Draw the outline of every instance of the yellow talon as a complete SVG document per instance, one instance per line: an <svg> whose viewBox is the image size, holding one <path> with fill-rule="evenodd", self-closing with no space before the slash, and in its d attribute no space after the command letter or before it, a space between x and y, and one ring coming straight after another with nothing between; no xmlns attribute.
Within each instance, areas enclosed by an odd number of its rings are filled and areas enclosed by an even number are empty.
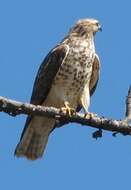
<svg viewBox="0 0 131 190"><path fill-rule="evenodd" d="M75 111L75 109L70 107L68 102L64 102L64 106L66 107L62 107L61 110L62 112L66 112L70 117Z"/></svg>
<svg viewBox="0 0 131 190"><path fill-rule="evenodd" d="M88 119L92 119L92 118L97 116L97 114L88 112L86 112L84 116L84 117Z"/></svg>

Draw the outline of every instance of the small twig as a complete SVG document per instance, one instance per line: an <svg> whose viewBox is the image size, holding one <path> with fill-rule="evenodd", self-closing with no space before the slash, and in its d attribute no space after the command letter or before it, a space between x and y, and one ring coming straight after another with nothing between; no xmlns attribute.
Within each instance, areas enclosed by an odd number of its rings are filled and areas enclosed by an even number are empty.
<svg viewBox="0 0 131 190"><path fill-rule="evenodd" d="M128 91L128 95L126 99L126 118L128 118L128 120L131 120L131 86L130 86Z"/></svg>
<svg viewBox="0 0 131 190"><path fill-rule="evenodd" d="M94 116L87 118L84 117L84 114L78 113L72 115L71 117L67 114L63 112L62 113L60 109L57 109L53 107L45 107L37 105L37 106L28 103L24 103L12 100L2 97L0 97L0 110L1 112L5 112L12 116L15 116L20 114L33 115L37 115L51 117L56 119L57 120L64 120L68 122L73 122L88 126L90 126L98 129L110 131L114 132L118 132L122 134L124 134L131 135L131 126L127 123L125 121L109 119L103 117L95 116Z"/></svg>
<svg viewBox="0 0 131 190"><path fill-rule="evenodd" d="M125 119L122 121L128 124L130 124L131 120L131 87L130 85L128 92L128 94L126 98L126 103L125 101L126 104L126 106ZM119 132L115 132L112 134L115 138L116 136ZM123 133L123 135L129 135L125 133L127 132Z"/></svg>

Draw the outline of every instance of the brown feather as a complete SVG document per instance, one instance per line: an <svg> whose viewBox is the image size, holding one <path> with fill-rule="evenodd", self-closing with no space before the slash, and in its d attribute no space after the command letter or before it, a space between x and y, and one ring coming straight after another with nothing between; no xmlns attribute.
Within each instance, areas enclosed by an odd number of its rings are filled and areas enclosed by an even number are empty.
<svg viewBox="0 0 131 190"><path fill-rule="evenodd" d="M94 61L92 67L92 73L90 81L89 90L90 88L90 96L92 96L96 88L99 78L100 63L98 56L96 55L94 59Z"/></svg>
<svg viewBox="0 0 131 190"><path fill-rule="evenodd" d="M54 78L60 67L63 62L63 61L67 54L68 48L66 45L62 44L60 45L59 45L55 48L49 52L49 53L44 60L40 66L40 67L37 74L35 81L31 98L30 103L34 104L35 105L41 105L45 100L51 88L52 83ZM25 126L21 135L21 140L23 136L25 132L25 131L29 124L32 118L32 116L28 116L26 120Z"/></svg>

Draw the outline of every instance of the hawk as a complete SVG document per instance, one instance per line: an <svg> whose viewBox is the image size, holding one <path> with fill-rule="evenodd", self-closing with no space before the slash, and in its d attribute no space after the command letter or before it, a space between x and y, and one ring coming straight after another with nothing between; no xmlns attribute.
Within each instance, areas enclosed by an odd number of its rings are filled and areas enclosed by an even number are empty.
<svg viewBox="0 0 131 190"><path fill-rule="evenodd" d="M67 111L70 114L72 110L79 111L83 108L84 112L88 114L88 110L90 102L90 96L94 93L99 77L99 58L95 51L94 41L94 37L97 31L101 30L100 24L97 20L93 19L81 19L72 27L67 35L56 47L51 50L42 63L39 69L36 77L30 102L35 105L50 106L63 109ZM41 116L28 116L25 125L24 129L21 136L20 141L16 148L15 153L16 156L24 156L28 159L33 160L42 157L50 134L55 127L57 127L55 119ZM62 125L66 123L65 120L58 125Z"/></svg>

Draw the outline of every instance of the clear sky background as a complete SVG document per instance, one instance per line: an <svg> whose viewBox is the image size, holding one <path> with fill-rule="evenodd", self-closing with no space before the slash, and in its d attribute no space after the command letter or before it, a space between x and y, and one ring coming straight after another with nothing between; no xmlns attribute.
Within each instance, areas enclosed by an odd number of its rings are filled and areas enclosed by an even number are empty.
<svg viewBox="0 0 131 190"><path fill-rule="evenodd" d="M91 17L99 19L103 28L103 33L97 33L95 41L97 51L101 60L101 75L98 87L95 94L92 99L91 104L90 111L98 113L100 115L118 119L123 118L125 113L125 99L129 85L131 84L131 2L127 0L116 1L112 0L108 1L102 0L68 0L64 1L60 0L36 0L24 0L20 1L16 0L0 0L0 95L21 101L29 102L36 73L41 62L50 49L56 45L67 33L69 29L78 19L82 18ZM19 140L25 121L25 116L12 117L0 112L0 189L7 190L13 189L26 190L32 189L61 190L81 190L97 190L112 190L116 189L123 190L131 190L131 137L126 137L119 135L115 138L109 132L104 132L103 138L96 140L92 139L92 134L95 130L92 128L75 124L66 126L56 130L51 134L44 158L34 162L21 158L14 157L14 153L15 147Z"/></svg>

